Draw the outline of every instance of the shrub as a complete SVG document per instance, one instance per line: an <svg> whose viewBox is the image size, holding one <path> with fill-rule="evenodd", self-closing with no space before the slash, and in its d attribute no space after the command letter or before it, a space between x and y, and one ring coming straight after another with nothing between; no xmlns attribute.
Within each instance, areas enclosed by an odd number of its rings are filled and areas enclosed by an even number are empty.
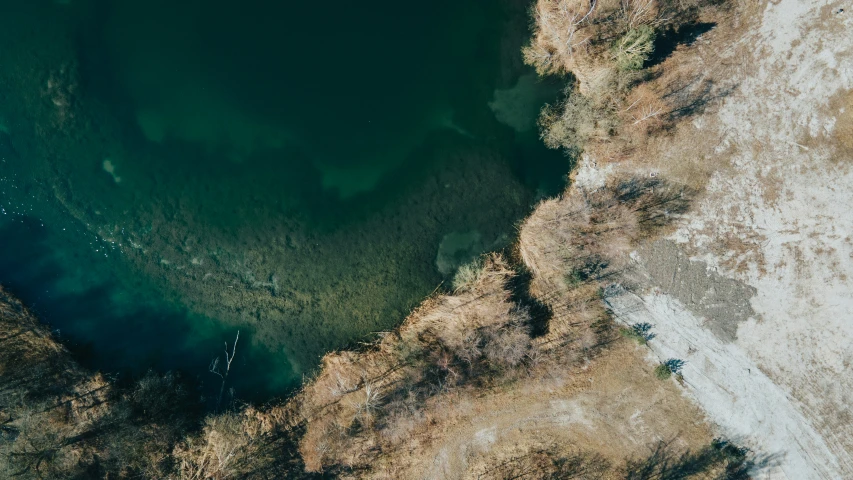
<svg viewBox="0 0 853 480"><path fill-rule="evenodd" d="M579 270L572 270L566 277L566 286L573 287L581 285L585 280L585 275Z"/></svg>
<svg viewBox="0 0 853 480"><path fill-rule="evenodd" d="M523 49L524 61L535 68L540 75L563 72L572 69L574 56L587 45L590 39L597 37L599 32L596 24L590 21L595 17L594 10L586 0L539 0L533 7L531 11L536 29L531 44Z"/></svg>
<svg viewBox="0 0 853 480"><path fill-rule="evenodd" d="M564 148L572 152L578 152L590 139L604 139L610 136L612 132L617 126L617 121L609 109L594 103L591 99L577 91L572 91L563 102L555 106L547 105L542 111L538 120L540 131L540 135L546 146L553 149Z"/></svg>
<svg viewBox="0 0 853 480"><path fill-rule="evenodd" d="M711 448L717 452L717 457L721 460L725 462L725 472L723 478L726 480L748 480L752 478L749 472L753 469L754 463L750 457L750 450L745 447L739 446L721 438L715 438L711 444Z"/></svg>
<svg viewBox="0 0 853 480"><path fill-rule="evenodd" d="M452 288L454 292L458 292L467 291L479 282L483 272L483 262L482 258L478 258L470 262L459 267L451 282Z"/></svg>
<svg viewBox="0 0 853 480"><path fill-rule="evenodd" d="M644 322L635 324L627 328L624 327L620 329L621 336L635 340L641 345L645 345L656 336L651 331L653 325Z"/></svg>
<svg viewBox="0 0 853 480"><path fill-rule="evenodd" d="M656 35L655 31L651 26L645 25L641 25L638 27L630 30L617 41L613 47L613 56L619 69L623 71L631 71L640 70L653 52L654 48L654 42Z"/></svg>
<svg viewBox="0 0 853 480"><path fill-rule="evenodd" d="M203 428L199 435L187 438L182 444L177 446L173 454L178 463L179 472L182 478L225 478L233 476L237 477L246 475L264 461L258 449L263 432L262 424L252 419L253 409L242 412L227 412L214 416L209 416L205 419Z"/></svg>
<svg viewBox="0 0 853 480"><path fill-rule="evenodd" d="M383 396L378 389L368 382L364 387L357 392L355 398L350 399L351 406L355 412L353 421L358 421L361 426L367 428L373 426L375 416L378 410L382 405Z"/></svg>
<svg viewBox="0 0 853 480"><path fill-rule="evenodd" d="M483 348L483 352L487 360L492 368L502 369L515 367L521 362L528 352L530 347L530 337L528 329L517 325L512 325L501 329L489 336L487 341Z"/></svg>
<svg viewBox="0 0 853 480"><path fill-rule="evenodd" d="M662 363L655 368L655 374L659 379L664 380L668 379L674 374L679 376L685 362L683 360L671 358Z"/></svg>

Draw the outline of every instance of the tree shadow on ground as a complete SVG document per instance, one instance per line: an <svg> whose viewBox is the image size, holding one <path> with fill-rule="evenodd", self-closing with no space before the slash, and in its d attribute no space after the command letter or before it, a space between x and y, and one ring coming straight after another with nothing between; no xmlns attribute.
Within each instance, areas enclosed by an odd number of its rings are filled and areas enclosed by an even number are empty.
<svg viewBox="0 0 853 480"><path fill-rule="evenodd" d="M673 441L659 442L645 458L628 460L624 468L624 479L629 480L676 480L692 478L698 475L711 475L714 480L747 480L752 478L751 474L778 463L778 456L755 454L748 449L722 439L715 439L706 447L693 451L683 451L673 446Z"/></svg>
<svg viewBox="0 0 853 480"><path fill-rule="evenodd" d="M508 282L507 287L511 293L511 301L528 311L530 318L529 324L531 337L536 338L547 333L548 329L548 324L553 317L553 313L550 307L545 303L530 293L530 284L532 280L532 273L520 264L516 267L516 274Z"/></svg>
<svg viewBox="0 0 853 480"><path fill-rule="evenodd" d="M679 45L690 46L703 34L708 32L716 27L716 23L710 22L694 22L688 24L668 28L657 36L654 42L654 50L644 66L646 68L658 65L668 58L677 49Z"/></svg>

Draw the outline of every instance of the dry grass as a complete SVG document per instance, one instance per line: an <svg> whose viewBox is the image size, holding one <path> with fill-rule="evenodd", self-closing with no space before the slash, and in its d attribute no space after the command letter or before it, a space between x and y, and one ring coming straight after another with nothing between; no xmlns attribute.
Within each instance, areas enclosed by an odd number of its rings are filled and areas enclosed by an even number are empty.
<svg viewBox="0 0 853 480"><path fill-rule="evenodd" d="M687 210L694 192L685 186L668 183L656 178L630 176L611 179L603 188L592 191L573 186L559 199L552 199L541 203L523 225L519 237L518 252L525 265L533 274L531 293L549 306L552 314L546 334L536 340L536 345L544 351L564 350L567 344L573 344L576 354L585 355L610 340L609 319L601 298L600 289L623 270L628 254L640 240L656 235Z"/></svg>
<svg viewBox="0 0 853 480"><path fill-rule="evenodd" d="M645 458L659 439L672 440L676 451L697 450L709 443L713 437L699 410L680 394L676 383L657 381L644 358L644 350L630 342L620 340L589 362L572 364L541 362L523 381L498 389L476 392L456 392L432 399L425 407L426 420L409 432L406 441L388 448L369 473L352 475L361 478L503 478L494 471L497 466L537 450L548 450L558 457L583 459L590 479L593 471L608 479L625 478L623 469L627 458ZM556 478L542 474L520 478Z"/></svg>
<svg viewBox="0 0 853 480"><path fill-rule="evenodd" d="M737 68L737 50L719 47L746 27L757 8L753 3L727 2L644 0L604 0L599 2L539 0L533 11L535 31L530 44L524 51L526 60L542 74L571 73L577 80L567 89L567 98L559 104L546 107L540 117L541 136L549 147L566 149L571 153L583 150L601 163L626 162L649 165L673 175L673 179L700 190L721 162L709 162L710 154L723 139L708 138L685 121L713 107L735 87L726 83L726 69ZM620 44L635 48L640 31L653 31L661 41L656 44L660 49L651 65L634 62L635 68L620 68ZM663 165L659 158L659 145L681 136L685 147L683 157Z"/></svg>
<svg viewBox="0 0 853 480"><path fill-rule="evenodd" d="M369 462L370 456L360 455L365 449L380 450L400 438L399 423L411 423L410 417L418 417L419 405L438 393L473 382L487 382L490 370L515 367L525 355L530 341L526 328L528 318L525 311L512 302L506 285L513 273L501 257L491 256L485 259L481 272L472 276L475 282L451 295L438 295L428 300L412 314L396 332L386 334L374 345L363 352L339 352L324 356L320 374L304 388L301 408L307 427L299 447L307 468L315 472L336 465L349 468Z"/></svg>
<svg viewBox="0 0 853 480"><path fill-rule="evenodd" d="M616 340L602 354L582 362L542 360L528 369L523 380L490 388L460 388L446 390L420 401L417 412L402 411L386 424L395 437L350 428L353 444L347 450L336 450L327 439L325 471L341 478L395 479L400 478L503 478L494 471L496 467L533 452L545 450L558 458L576 458L601 476L580 478L625 478L626 460L647 458L660 440L668 441L674 454L699 450L708 445L713 437L698 408L681 395L676 383L658 381L644 358L645 350L629 340ZM542 474L520 478L561 478Z"/></svg>
<svg viewBox="0 0 853 480"><path fill-rule="evenodd" d="M715 125L715 116L706 114L717 108L721 101L734 92L738 85L732 80L742 75L742 70L751 68L748 58L749 45L732 43L750 24L749 16L734 7L727 11L714 12L700 19L707 22L717 22L717 26L690 46L679 46L666 60L653 68L652 78L634 88L626 97L619 114L619 128L611 138L597 142L588 142L583 150L600 164L619 162L627 168L661 175L673 181L687 185L696 191L702 191L713 173L730 167L729 160L743 146L731 140L732 136L725 126ZM646 116L660 110L658 114L637 122Z"/></svg>
<svg viewBox="0 0 853 480"><path fill-rule="evenodd" d="M19 302L0 288L0 428L0 476L62 477L65 471L72 470L79 464L91 461L94 450L89 446L66 442L70 438L81 435L104 418L107 413L104 403L111 393L111 387L101 375L86 372L73 362L67 351L53 340L48 328L37 321ZM4 434L13 435L15 442L2 441Z"/></svg>
<svg viewBox="0 0 853 480"><path fill-rule="evenodd" d="M572 73L580 82L582 93L594 97L595 88L588 87L600 83L602 78L609 77L618 67L617 62L620 51L636 50L635 33L647 29L660 31L695 20L700 10L711 3L698 0L538 0L532 10L534 33L530 43L523 50L525 61L536 68L540 75Z"/></svg>
<svg viewBox="0 0 853 480"><path fill-rule="evenodd" d="M174 456L179 465L179 478L192 479L226 478L247 474L256 465L266 463L263 459L259 458L261 442L266 434L270 434L270 424L257 416L258 412L251 407L241 412L228 412L206 418L202 432L199 436L190 438L176 448Z"/></svg>
<svg viewBox="0 0 853 480"><path fill-rule="evenodd" d="M686 210L692 195L688 188L655 178L641 177L611 178L605 187L593 191L572 187L561 198L548 200L540 204L532 215L523 223L519 241L519 252L525 264L534 274L534 292L540 295L550 292L564 293L577 283L591 279L599 280L620 267L620 261L639 239L649 237Z"/></svg>
<svg viewBox="0 0 853 480"><path fill-rule="evenodd" d="M614 57L609 51L611 44L629 31L644 26L659 24L662 19L659 4L656 0L596 0L591 2L586 0L538 0L532 10L535 29L531 42L523 51L525 61L536 68L539 75L571 73L581 80L581 84L594 83L596 77L607 75L605 71L614 68Z"/></svg>

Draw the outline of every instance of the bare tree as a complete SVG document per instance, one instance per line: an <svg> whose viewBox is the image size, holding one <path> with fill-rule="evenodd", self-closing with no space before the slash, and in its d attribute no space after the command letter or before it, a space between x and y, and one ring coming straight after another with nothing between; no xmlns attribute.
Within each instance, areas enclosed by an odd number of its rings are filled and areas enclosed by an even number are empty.
<svg viewBox="0 0 853 480"><path fill-rule="evenodd" d="M379 389L375 387L371 383L367 383L363 390L363 395L360 394L352 403L352 405L356 411L356 416L365 427L370 427L373 423L376 410L381 406L382 396Z"/></svg>
<svg viewBox="0 0 853 480"><path fill-rule="evenodd" d="M227 342L225 342L225 347L224 351L226 360L224 372L220 370L220 357L218 356L213 359L209 367L210 372L220 377L222 381L217 401L216 409L219 409L228 375L236 352L236 348L239 338L239 332L238 330L230 355L228 351Z"/></svg>

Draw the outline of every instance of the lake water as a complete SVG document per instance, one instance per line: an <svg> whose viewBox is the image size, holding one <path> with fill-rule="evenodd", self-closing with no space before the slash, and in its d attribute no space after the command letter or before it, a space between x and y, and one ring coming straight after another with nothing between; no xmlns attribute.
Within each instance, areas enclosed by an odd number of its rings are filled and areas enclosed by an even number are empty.
<svg viewBox="0 0 853 480"><path fill-rule="evenodd" d="M527 2L486 0L273 2L267 0L31 1L1 1L0 20L0 281L35 309L90 366L131 377L149 369L177 369L215 385L207 364L241 331L231 384L241 398L261 399L287 392L330 350L351 346L399 323L412 308L449 278L461 262L511 243L517 223L540 197L558 192L569 169L568 158L542 147L536 136L535 117L541 105L558 97L558 86L541 84L521 63L519 49L527 34Z"/></svg>

